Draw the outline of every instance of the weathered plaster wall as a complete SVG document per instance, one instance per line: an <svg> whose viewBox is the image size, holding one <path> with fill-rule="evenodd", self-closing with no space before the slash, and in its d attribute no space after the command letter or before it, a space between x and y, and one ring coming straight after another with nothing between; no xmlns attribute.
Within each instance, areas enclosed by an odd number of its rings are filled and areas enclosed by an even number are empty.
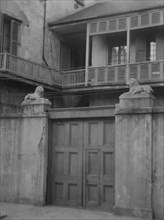
<svg viewBox="0 0 164 220"><path fill-rule="evenodd" d="M160 219L160 220L164 219L164 110L163 113L157 113L153 115L153 205L154 215L156 219Z"/></svg>
<svg viewBox="0 0 164 220"><path fill-rule="evenodd" d="M91 94L89 97L89 106L97 106L110 105L114 105L119 102L119 96L123 93L119 91L115 92L104 92L100 93L102 92L95 94Z"/></svg>
<svg viewBox="0 0 164 220"><path fill-rule="evenodd" d="M4 0L6 1L3 1L2 8L1 7L2 12L7 14L13 17L15 17L22 21L21 32L20 45L19 49L18 56L20 56L27 59L38 62L42 62L42 57L41 59L42 52L42 48L43 28L43 4L42 2L38 0L34 1L22 1L16 0L12 1L8 0Z"/></svg>
<svg viewBox="0 0 164 220"><path fill-rule="evenodd" d="M18 169L20 164L20 161L18 156L21 152L20 145L20 136L19 136L21 128L21 120L20 118L16 118L12 117L14 118L0 118L0 155L1 167L0 186L0 190L1 198L0 196L1 201L7 201L14 202L19 195L18 185L21 184L20 179L21 173L19 173L20 169Z"/></svg>
<svg viewBox="0 0 164 220"><path fill-rule="evenodd" d="M20 112L21 110L20 106L24 98L27 93L32 92L34 91L35 87L30 85L22 85L21 83L17 83L8 81L0 81L0 113L16 112Z"/></svg>
<svg viewBox="0 0 164 220"><path fill-rule="evenodd" d="M0 81L0 114L5 113L16 113L21 112L21 104L24 99L25 95L26 95L29 93L33 93L36 87L37 86L32 85L24 84L20 82L11 81L7 80L8 81ZM45 89L45 93L44 97L46 97L50 99L51 102L53 97L52 93L49 97L49 91Z"/></svg>
<svg viewBox="0 0 164 220"><path fill-rule="evenodd" d="M36 62L43 63L42 57L43 39L43 30L44 4L44 0L37 0L33 1L25 0L22 1L18 0L6 0L1 2L0 9L2 12L7 14L22 21L21 31L21 35L19 51L18 56L31 60ZM77 11L83 7L76 8L74 7L75 1L73 0L63 0L61 1L47 1L46 18L46 22L53 21ZM49 64L53 64L54 56L52 52L56 47L57 42L52 43L54 40L52 35L47 26L46 30L45 55ZM86 3L89 4L88 0ZM58 63L58 59L57 61L56 63Z"/></svg>
<svg viewBox="0 0 164 220"><path fill-rule="evenodd" d="M116 208L117 206L120 213L123 208L124 214L133 215L144 217L144 211L147 218L151 216L151 120L150 115L136 114L131 115L127 114L126 115L118 116L116 118L116 152L115 150L116 160L115 169L116 171L115 176L116 180L115 185L116 189L115 200Z"/></svg>
<svg viewBox="0 0 164 220"><path fill-rule="evenodd" d="M95 106L110 105L114 105L118 103L119 101L119 97L122 93L127 91L129 89L122 89L122 90L101 92L97 92L96 94L93 94L89 96L89 106ZM164 87L158 87L160 88L155 87L157 88L153 88L154 93L153 93L156 98L155 98L154 102L154 106L157 107L164 107L164 100L163 96L164 92Z"/></svg>
<svg viewBox="0 0 164 220"><path fill-rule="evenodd" d="M134 97L120 97L120 104L116 106L115 143L115 207L114 209L116 214L132 215L140 217L152 218L160 220L164 219L164 134L164 111L163 107L152 107L153 102L149 102L149 108L146 101L141 95L139 98ZM140 107L136 104L140 101L142 103Z"/></svg>
<svg viewBox="0 0 164 220"><path fill-rule="evenodd" d="M47 115L43 113L38 113L40 114L28 115L10 116L0 115L0 146L1 152L0 156L1 166L0 191L1 197L1 201L10 202L20 202L34 204L43 205L45 201L46 184L47 160L48 134L48 127Z"/></svg>

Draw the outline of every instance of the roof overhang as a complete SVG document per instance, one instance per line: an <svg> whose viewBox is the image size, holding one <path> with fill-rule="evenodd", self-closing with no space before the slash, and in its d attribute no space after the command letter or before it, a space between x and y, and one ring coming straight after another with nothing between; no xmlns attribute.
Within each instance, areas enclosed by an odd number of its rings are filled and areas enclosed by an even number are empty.
<svg viewBox="0 0 164 220"><path fill-rule="evenodd" d="M58 25L57 25L50 27L50 30L58 33L63 35L68 34L78 33L82 32L86 32L86 22L78 22L80 23L73 22L73 23Z"/></svg>
<svg viewBox="0 0 164 220"><path fill-rule="evenodd" d="M79 25L85 24L94 20L106 18L120 15L131 14L144 11L157 9L164 8L164 1L159 0L159 1L152 2L147 0L143 1L129 1L128 2L118 1L114 2L114 1L109 2L97 3L89 7L87 7L77 12L60 19L55 21L49 22L48 24L51 30L58 30L62 27L69 29L70 27L75 26L75 29L79 27Z"/></svg>

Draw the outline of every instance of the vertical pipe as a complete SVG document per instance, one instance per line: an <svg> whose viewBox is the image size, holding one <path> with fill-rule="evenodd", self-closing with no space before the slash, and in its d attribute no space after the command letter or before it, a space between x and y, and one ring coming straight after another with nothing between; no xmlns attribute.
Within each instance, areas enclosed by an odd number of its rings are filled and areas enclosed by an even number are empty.
<svg viewBox="0 0 164 220"><path fill-rule="evenodd" d="M130 17L128 17L127 20L127 75L126 80L128 81L129 80L130 70Z"/></svg>
<svg viewBox="0 0 164 220"><path fill-rule="evenodd" d="M86 52L85 67L85 86L89 85L88 84L88 72L89 58L89 24L87 24L86 35Z"/></svg>
<svg viewBox="0 0 164 220"><path fill-rule="evenodd" d="M47 4L46 0L44 0L44 13L43 17L44 15L43 20L43 37L42 52L42 58L43 60L47 67L48 66L49 66L45 58L45 38L46 24L46 6L47 8L46 2Z"/></svg>

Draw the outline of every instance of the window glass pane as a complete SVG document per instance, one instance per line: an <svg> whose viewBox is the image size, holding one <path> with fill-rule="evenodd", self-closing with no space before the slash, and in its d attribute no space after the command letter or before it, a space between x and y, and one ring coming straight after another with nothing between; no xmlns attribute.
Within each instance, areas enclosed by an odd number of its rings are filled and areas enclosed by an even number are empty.
<svg viewBox="0 0 164 220"><path fill-rule="evenodd" d="M111 65L126 64L127 60L127 51L126 40L126 36L127 35L123 34L122 35L117 37L115 34L113 37L109 37L109 41L108 58L108 64Z"/></svg>
<svg viewBox="0 0 164 220"><path fill-rule="evenodd" d="M150 42L150 61L155 61L156 59L156 42Z"/></svg>
<svg viewBox="0 0 164 220"><path fill-rule="evenodd" d="M114 65L120 64L124 64L126 63L127 55L127 46L115 46L117 47L112 47L112 51L111 64Z"/></svg>

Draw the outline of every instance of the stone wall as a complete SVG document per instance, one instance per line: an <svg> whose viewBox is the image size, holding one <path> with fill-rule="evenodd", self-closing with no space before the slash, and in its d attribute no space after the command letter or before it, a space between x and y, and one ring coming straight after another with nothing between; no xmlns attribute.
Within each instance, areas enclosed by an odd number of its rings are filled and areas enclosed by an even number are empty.
<svg viewBox="0 0 164 220"><path fill-rule="evenodd" d="M36 103L25 105L23 114L6 115L0 115L0 149L1 153L0 156L1 166L0 189L0 193L1 195L0 200L6 202L10 202L27 203L39 205L43 205L45 202L46 188L47 166L48 133L48 120L47 113L44 113L45 107L43 107L48 105L45 102L41 103Z"/></svg>
<svg viewBox="0 0 164 220"><path fill-rule="evenodd" d="M157 108L158 109L154 109L153 120L153 151L152 155L153 161L153 174L152 172L153 193L152 198L153 202L152 206L154 211L154 215L156 219L164 219L164 109L161 109L161 110Z"/></svg>
<svg viewBox="0 0 164 220"><path fill-rule="evenodd" d="M154 107L154 100L153 96L146 94L132 94L120 95L120 103L116 106L115 115L116 113L115 136L115 205L114 210L116 214L127 215L152 219L164 219L164 107Z"/></svg>

